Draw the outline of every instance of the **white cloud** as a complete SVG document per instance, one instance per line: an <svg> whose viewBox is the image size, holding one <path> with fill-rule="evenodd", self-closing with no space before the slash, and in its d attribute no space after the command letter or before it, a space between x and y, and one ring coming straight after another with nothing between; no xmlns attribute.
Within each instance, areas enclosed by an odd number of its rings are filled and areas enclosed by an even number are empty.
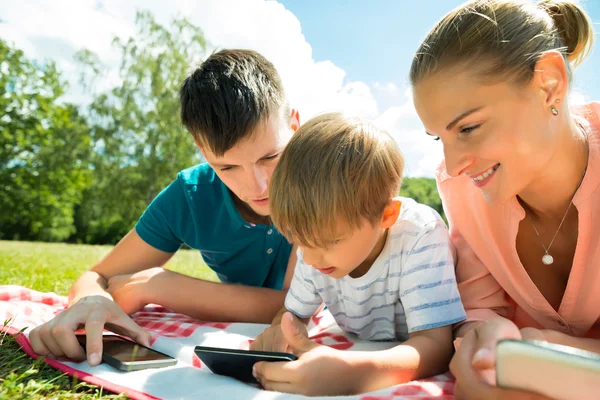
<svg viewBox="0 0 600 400"><path fill-rule="evenodd" d="M135 15L137 10L149 10L161 24L169 24L174 17L184 17L202 28L209 43L217 48L251 48L260 52L275 64L282 77L292 105L300 110L303 120L325 111L341 111L370 119L388 129L398 140L407 159L409 175L433 175L432 148L440 147L424 134L412 105L410 94L393 83L377 83L371 88L363 82L349 81L344 70L327 60L313 60L311 47L304 37L299 20L279 2L260 0L172 0L168 2L160 0L103 0L56 0L49 2L42 0L14 1L0 0L3 21L0 25L0 37L13 42L29 56L38 59L53 58L74 87L70 94L71 100L84 102L83 92L79 89L77 67L73 59L73 52L86 48L96 53L106 66L111 67L99 86L105 88L120 82L116 71L119 55L111 45L113 37L127 38L135 34Z"/></svg>
<svg viewBox="0 0 600 400"><path fill-rule="evenodd" d="M433 176L436 168L442 157L442 145L426 134L424 129L413 105L411 90L400 91L398 88L398 92L402 93L402 100L399 102L400 106L389 107L373 121L377 125L386 129L397 141L406 161L406 175L411 176Z"/></svg>

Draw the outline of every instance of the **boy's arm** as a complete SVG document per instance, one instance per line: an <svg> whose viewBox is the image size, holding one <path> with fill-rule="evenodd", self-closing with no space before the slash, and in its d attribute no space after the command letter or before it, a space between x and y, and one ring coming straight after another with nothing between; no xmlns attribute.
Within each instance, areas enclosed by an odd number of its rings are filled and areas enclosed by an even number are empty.
<svg viewBox="0 0 600 400"><path fill-rule="evenodd" d="M450 325L413 333L407 341L393 348L381 351L343 351L317 344L309 339L305 328L285 314L282 320L282 333L291 351L300 358L296 361L285 363L257 363L254 368L254 374L265 389L312 396L321 395L349 395L372 391L417 379L431 376L446 371L452 354L452 331Z"/></svg>
<svg viewBox="0 0 600 400"><path fill-rule="evenodd" d="M144 306L149 303L159 304L170 309L202 320L217 321L238 321L260 323L270 323L283 304L285 292L277 290L230 284L216 283L205 281L160 268L154 268L131 275L121 275L110 278L108 290L118 304L129 314L139 311ZM296 256L293 252L289 260L285 280L290 281L293 274ZM284 291L290 285L284 281Z"/></svg>
<svg viewBox="0 0 600 400"><path fill-rule="evenodd" d="M90 295L99 295L112 300L112 296L106 291L109 279L117 275L130 274L146 269L163 265L172 257L174 253L170 253L159 250L151 246L141 239L134 228L102 259L93 267L88 271L84 272L75 282L71 287L69 291L69 307L84 297Z"/></svg>
<svg viewBox="0 0 600 400"><path fill-rule="evenodd" d="M452 340L452 326L445 326L411 334L409 339L396 347L387 350L368 352L346 352L341 354L348 359L350 376L345 378L357 384L350 391L356 393L362 393L436 375L447 371L449 363L453 353Z"/></svg>
<svg viewBox="0 0 600 400"><path fill-rule="evenodd" d="M208 321L267 323L271 322L284 303L286 293L280 290L247 286L235 284L228 284L206 281L184 275L168 270L162 269L148 280L148 285L140 285L140 290L146 290L149 295L144 299L144 303L155 303L180 313L183 313L197 319Z"/></svg>

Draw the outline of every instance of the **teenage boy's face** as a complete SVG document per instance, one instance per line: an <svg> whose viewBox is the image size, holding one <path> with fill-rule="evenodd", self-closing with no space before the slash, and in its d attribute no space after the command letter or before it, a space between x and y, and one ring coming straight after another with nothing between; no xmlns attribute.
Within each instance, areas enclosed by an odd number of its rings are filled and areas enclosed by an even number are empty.
<svg viewBox="0 0 600 400"><path fill-rule="evenodd" d="M268 191L270 179L281 154L291 137L297 125L297 113L292 111L292 124L288 123L289 119L282 117L278 114L272 116L263 122L259 123L252 134L229 150L223 155L218 157L208 149L201 149L207 161L226 186L241 200L247 204L257 214L261 216L268 216L270 212Z"/></svg>

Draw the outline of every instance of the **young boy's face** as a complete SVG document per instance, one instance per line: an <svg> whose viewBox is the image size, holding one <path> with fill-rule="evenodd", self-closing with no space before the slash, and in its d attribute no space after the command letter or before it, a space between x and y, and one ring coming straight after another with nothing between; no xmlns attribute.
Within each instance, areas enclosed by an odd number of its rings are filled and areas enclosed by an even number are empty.
<svg viewBox="0 0 600 400"><path fill-rule="evenodd" d="M268 189L271 176L281 154L293 134L293 130L288 119L276 114L263 122L259 123L252 134L237 144L223 155L218 157L207 148L200 148L209 164L227 187L241 200L246 203L257 215L266 216L270 214Z"/></svg>
<svg viewBox="0 0 600 400"><path fill-rule="evenodd" d="M373 225L364 218L360 228L352 230L345 223L338 223L337 232L342 232L324 248L313 248L299 245L303 255L304 263L313 267L323 273L337 279L349 275L354 278L360 277L366 273L382 251L386 240L386 227L381 224Z"/></svg>

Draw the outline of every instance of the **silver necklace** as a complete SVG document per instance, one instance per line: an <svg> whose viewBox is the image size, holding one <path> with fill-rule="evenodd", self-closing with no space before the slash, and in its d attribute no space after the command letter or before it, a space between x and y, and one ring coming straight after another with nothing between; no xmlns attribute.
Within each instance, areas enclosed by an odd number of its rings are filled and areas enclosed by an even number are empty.
<svg viewBox="0 0 600 400"><path fill-rule="evenodd" d="M560 223L558 228L553 237L548 247L545 246L543 241L530 215L527 214L530 221L533 227L535 232L539 239L541 244L545 251L545 253L542 259L542 263L546 265L550 265L554 263L554 258L548 253L551 247L567 216L573 202L574 194L564 215ZM587 168L586 166L583 173L579 183L574 193L576 193L580 186L586 173Z"/></svg>

